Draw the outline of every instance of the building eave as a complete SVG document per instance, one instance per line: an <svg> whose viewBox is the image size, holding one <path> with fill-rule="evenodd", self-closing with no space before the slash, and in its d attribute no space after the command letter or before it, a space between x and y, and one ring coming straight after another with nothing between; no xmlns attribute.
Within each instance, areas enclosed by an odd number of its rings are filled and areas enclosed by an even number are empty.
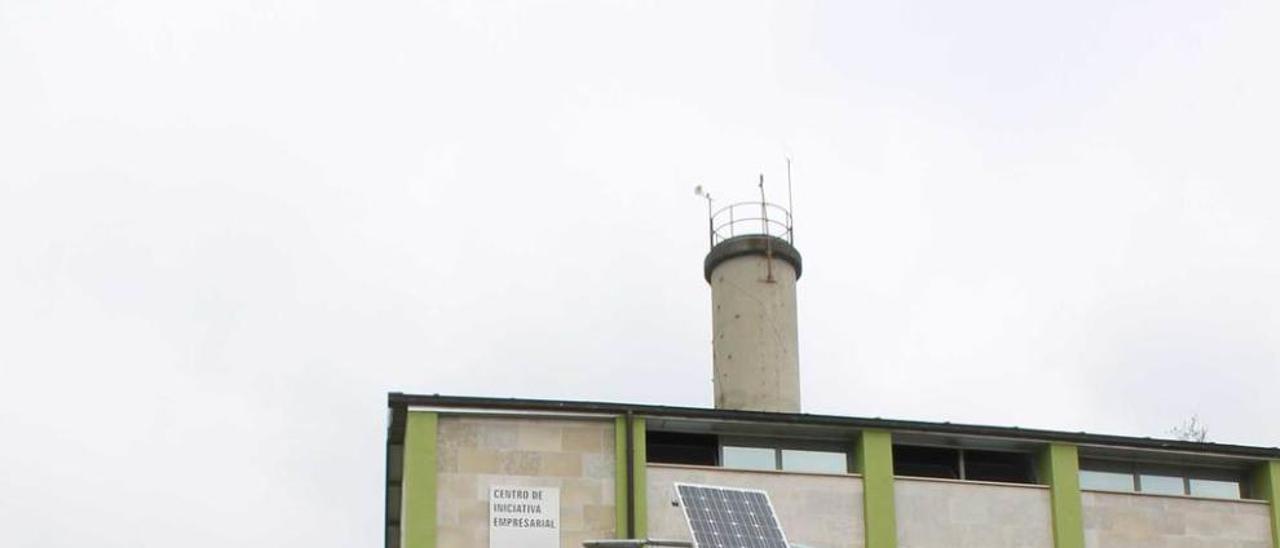
<svg viewBox="0 0 1280 548"><path fill-rule="evenodd" d="M1263 447L1100 434L953 423L795 413L782 413L591 401L577 401L408 394L393 392L388 397L389 407L402 413L410 407L420 407L622 415L629 413L649 417L834 427L856 430L872 429L965 436L994 437L1032 442L1051 443L1055 442L1089 446L1191 453L1261 460L1280 459L1280 447ZM393 436L404 431L396 428L394 413L388 443L397 443Z"/></svg>

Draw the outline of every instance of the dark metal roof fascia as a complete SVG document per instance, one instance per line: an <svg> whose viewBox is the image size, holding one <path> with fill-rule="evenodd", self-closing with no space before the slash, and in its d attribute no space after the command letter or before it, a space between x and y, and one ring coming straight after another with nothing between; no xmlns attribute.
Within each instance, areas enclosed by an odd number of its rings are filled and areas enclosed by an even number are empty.
<svg viewBox="0 0 1280 548"><path fill-rule="evenodd" d="M509 410L594 413L623 415L629 412L638 415L665 418L677 418L839 427L994 437L1043 442L1066 442L1074 444L1139 449L1188 452L1260 459L1280 459L1280 448L1261 447L1122 436L1008 427L807 414L778 413L620 403L406 394L394 392L388 395L389 407L405 409L409 406L475 408ZM399 433L402 442L404 432L402 427Z"/></svg>

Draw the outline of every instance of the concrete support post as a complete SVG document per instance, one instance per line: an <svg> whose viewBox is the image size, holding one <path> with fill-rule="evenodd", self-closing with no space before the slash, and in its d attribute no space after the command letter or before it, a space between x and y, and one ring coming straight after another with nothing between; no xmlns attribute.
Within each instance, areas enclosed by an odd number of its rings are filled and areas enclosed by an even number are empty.
<svg viewBox="0 0 1280 548"><path fill-rule="evenodd" d="M437 445L438 417L436 413L424 412L409 412L407 416L404 448L401 523L403 548L437 548Z"/></svg>
<svg viewBox="0 0 1280 548"><path fill-rule="evenodd" d="M1258 465L1253 474L1252 490L1250 494L1251 498L1265 500L1269 503L1269 519L1272 531L1272 544L1274 548L1280 548L1280 461L1270 461Z"/></svg>
<svg viewBox="0 0 1280 548"><path fill-rule="evenodd" d="M855 452L856 471L862 475L864 498L864 516L865 544L866 548L896 548L896 516L894 496L894 478L891 435L888 431L866 430L860 434Z"/></svg>
<svg viewBox="0 0 1280 548"><path fill-rule="evenodd" d="M1079 481L1078 449L1073 445L1055 443L1044 449L1039 458L1039 479L1050 486L1053 537L1056 548L1084 548L1084 533L1082 503Z"/></svg>

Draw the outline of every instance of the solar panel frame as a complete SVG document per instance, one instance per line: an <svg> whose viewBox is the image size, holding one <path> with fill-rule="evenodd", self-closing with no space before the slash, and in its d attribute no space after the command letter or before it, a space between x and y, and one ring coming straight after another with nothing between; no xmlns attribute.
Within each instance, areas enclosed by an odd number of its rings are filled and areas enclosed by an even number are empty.
<svg viewBox="0 0 1280 548"><path fill-rule="evenodd" d="M789 542L767 492L765 490L675 482L677 498L685 516L694 548L790 548ZM702 508L698 505L690 506L686 500L686 494L682 487L687 487L693 490L707 490L721 492L729 492L753 495L763 500L762 505L759 500L755 501L762 510L767 508L767 514L763 516L772 523L761 523L754 526L758 528L764 525L777 533L775 538L763 538L758 536L748 537L749 541L744 544L709 543L699 539L699 529L695 525L695 518L691 509ZM725 513L732 514L731 510L725 508ZM719 534L713 530L711 537ZM707 519L711 524L714 520Z"/></svg>

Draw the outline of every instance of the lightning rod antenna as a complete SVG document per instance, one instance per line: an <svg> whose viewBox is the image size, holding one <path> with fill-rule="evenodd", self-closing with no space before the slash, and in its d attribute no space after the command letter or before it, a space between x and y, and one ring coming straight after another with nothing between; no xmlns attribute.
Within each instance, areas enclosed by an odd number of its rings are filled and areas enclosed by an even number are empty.
<svg viewBox="0 0 1280 548"><path fill-rule="evenodd" d="M768 283L775 283L775 279L773 273L773 260L772 239L770 236L767 209L768 205L764 189L764 176L761 172L759 176L759 187L761 198L761 217L763 233L765 237L766 245L766 260L767 276L765 281Z"/></svg>
<svg viewBox="0 0 1280 548"><path fill-rule="evenodd" d="M787 179L788 201L788 219L789 240L794 244L794 208L792 196L791 157L787 156L786 159Z"/></svg>

